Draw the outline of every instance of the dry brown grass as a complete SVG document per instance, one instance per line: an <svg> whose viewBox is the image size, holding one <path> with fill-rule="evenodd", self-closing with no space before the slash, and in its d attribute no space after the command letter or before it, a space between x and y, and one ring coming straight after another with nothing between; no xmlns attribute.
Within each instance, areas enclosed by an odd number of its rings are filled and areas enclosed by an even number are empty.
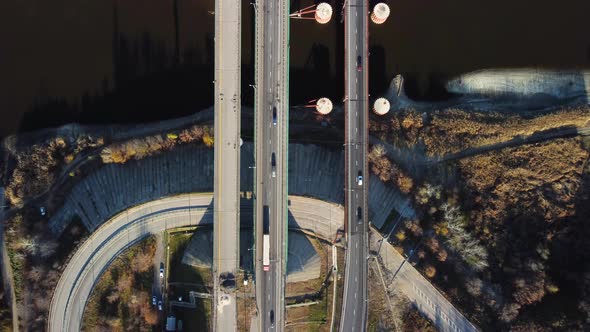
<svg viewBox="0 0 590 332"><path fill-rule="evenodd" d="M368 277L368 297L370 300L368 303L368 329L372 331L385 330L393 331L396 323L402 320L398 315L399 312L392 313L389 300L387 298L387 290L385 289L377 268L378 263L374 260L369 262Z"/></svg>
<svg viewBox="0 0 590 332"><path fill-rule="evenodd" d="M518 136L528 136L536 132L567 126L580 127L587 126L590 119L590 108L578 108L548 114L530 119L525 119L515 115L508 115L496 113L486 113L468 112L454 109L434 112L430 123L420 135L426 145L428 153L432 155L438 155L460 151L467 148L488 145L509 140Z"/></svg>
<svg viewBox="0 0 590 332"><path fill-rule="evenodd" d="M119 327L123 330L151 330L158 321L158 313L151 303L151 289L153 282L153 264L156 248L156 242L154 237L150 237L127 250L112 263L99 279L91 294L83 315L83 330L94 331L115 330ZM142 265L147 256L151 262L149 269L144 269ZM141 266L141 271L135 271L134 267ZM143 262L136 263L137 258Z"/></svg>
<svg viewBox="0 0 590 332"><path fill-rule="evenodd" d="M580 107L573 109L566 109L528 119L522 117L517 114L507 114L492 112L478 112L455 109L447 109L429 113L429 120L426 124L422 122L421 115L412 110L398 113L387 120L372 121L370 125L371 134L396 145L413 147L420 141L425 145L427 154L431 156L458 152L468 148L488 145L510 140L518 136L528 136L536 132L562 127L581 127L590 126L590 107Z"/></svg>
<svg viewBox="0 0 590 332"><path fill-rule="evenodd" d="M245 298L238 298L236 302L237 303L238 313L237 321L238 327L238 331L243 332L250 331L251 319L256 313L256 302L254 297L249 297Z"/></svg>
<svg viewBox="0 0 590 332"><path fill-rule="evenodd" d="M329 323L317 322L313 321L314 313L320 310L320 311L324 309L317 306L323 306L323 304L314 304L312 305L303 307L287 308L286 311L286 324L285 331L299 332L300 331L310 331L308 332L316 331L329 332Z"/></svg>
<svg viewBox="0 0 590 332"><path fill-rule="evenodd" d="M411 146L415 145L418 141L419 134L424 125L421 114L414 110L396 112L392 117L386 120L370 121L369 127L371 135L375 135L382 140L394 143L394 144L398 143L402 145Z"/></svg>
<svg viewBox="0 0 590 332"><path fill-rule="evenodd" d="M480 206L473 211L471 218L474 223L482 226L481 232L485 234L489 231L484 225L491 224L505 219L510 211L516 208L522 212L543 216L545 220L549 221L573 215L575 211L574 201L579 188L583 168L589 154L582 147L579 139L559 139L550 142L517 148L513 148L464 159L458 162L461 173L468 187L473 194L472 201Z"/></svg>

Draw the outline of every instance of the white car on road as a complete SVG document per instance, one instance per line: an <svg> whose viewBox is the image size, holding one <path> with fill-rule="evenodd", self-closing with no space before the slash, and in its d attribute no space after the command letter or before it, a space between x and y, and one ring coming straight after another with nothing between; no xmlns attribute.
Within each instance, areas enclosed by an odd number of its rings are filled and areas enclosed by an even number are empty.
<svg viewBox="0 0 590 332"><path fill-rule="evenodd" d="M359 174L357 178L357 184L360 186L362 186L363 182L363 178L360 171L359 170Z"/></svg>

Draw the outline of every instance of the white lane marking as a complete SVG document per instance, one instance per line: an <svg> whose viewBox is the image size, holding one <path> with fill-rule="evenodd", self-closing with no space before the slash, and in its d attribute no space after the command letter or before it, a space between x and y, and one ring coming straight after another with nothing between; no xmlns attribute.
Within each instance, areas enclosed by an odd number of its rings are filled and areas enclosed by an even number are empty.
<svg viewBox="0 0 590 332"><path fill-rule="evenodd" d="M355 246L355 248L358 248L358 241Z"/></svg>
<svg viewBox="0 0 590 332"><path fill-rule="evenodd" d="M356 166L358 166L358 160L356 160L355 163Z"/></svg>
<svg viewBox="0 0 590 332"><path fill-rule="evenodd" d="M357 299L357 293L355 293L355 299Z"/></svg>
<svg viewBox="0 0 590 332"><path fill-rule="evenodd" d="M355 282L358 282L358 278L356 276L355 278Z"/></svg>
<svg viewBox="0 0 590 332"><path fill-rule="evenodd" d="M355 132L358 133L358 128L355 128Z"/></svg>

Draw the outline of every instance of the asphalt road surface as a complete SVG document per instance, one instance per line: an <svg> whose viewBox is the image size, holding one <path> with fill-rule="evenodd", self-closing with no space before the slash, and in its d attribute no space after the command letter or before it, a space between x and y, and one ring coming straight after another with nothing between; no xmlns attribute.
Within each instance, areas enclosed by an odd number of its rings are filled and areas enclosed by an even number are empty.
<svg viewBox="0 0 590 332"><path fill-rule="evenodd" d="M151 234L160 233L167 229L193 225L197 225L205 214L211 213L211 194L191 194L171 197L149 202L127 210L112 218L95 231L78 249L69 262L60 279L51 302L48 323L50 331L80 331L82 317L86 302L97 280L109 264L113 260L127 248Z"/></svg>
<svg viewBox="0 0 590 332"><path fill-rule="evenodd" d="M260 326L263 331L274 330L281 330L284 323L284 296L286 243L285 239L287 232L287 162L288 126L287 75L288 65L287 60L288 44L286 32L288 28L287 5L286 1L258 0L256 4L256 50L257 54L256 71L256 128L255 132L256 152L256 271L256 289L259 312ZM262 268L263 245L262 240L266 229L270 238L270 270L265 272ZM274 318L270 319L272 311Z"/></svg>
<svg viewBox="0 0 590 332"><path fill-rule="evenodd" d="M117 215L97 229L80 247L74 254L61 276L52 299L49 315L49 331L79 331L84 308L94 286L98 279L111 262L124 250L150 234L158 234L167 229L211 223L211 213L212 195L204 193L174 196L143 204L129 209ZM332 213L333 206L322 201L310 198L292 197L293 215L300 220L301 226L308 228L316 220L327 219L324 223L338 225L342 219L342 213ZM304 214L297 211L310 211ZM323 235L329 237L332 232ZM208 218L203 219L207 214Z"/></svg>
<svg viewBox="0 0 590 332"><path fill-rule="evenodd" d="M240 96L241 32L240 28L241 20L241 0L215 0L215 93L214 100L215 118L214 205L214 298L215 304L213 325L215 330L222 331L234 331L237 327L237 309L234 291L221 289L219 275L224 274L230 274L236 276L239 266L239 236L240 154Z"/></svg>
<svg viewBox="0 0 590 332"><path fill-rule="evenodd" d="M348 0L345 6L345 76L346 80L345 89L345 124L346 140L345 144L346 176L345 184L346 196L347 236L346 266L342 315L340 331L364 331L366 323L367 269L367 234L368 226L367 195L368 179L366 171L367 167L366 161L368 108L368 53L367 49L368 37L368 11L367 0ZM363 177L362 186L358 181L359 174Z"/></svg>
<svg viewBox="0 0 590 332"><path fill-rule="evenodd" d="M162 233L155 234L156 237L156 253L155 251L153 266L154 264L154 281L152 287L152 292L151 296L156 296L156 310L158 310L157 305L159 301L162 301L162 311L158 311L159 322L161 326L165 326L165 306L167 302L165 297L166 293L165 289L166 285L167 274L165 273L163 278L160 278L160 269L163 264L165 264L165 252ZM166 267L164 266L166 271Z"/></svg>

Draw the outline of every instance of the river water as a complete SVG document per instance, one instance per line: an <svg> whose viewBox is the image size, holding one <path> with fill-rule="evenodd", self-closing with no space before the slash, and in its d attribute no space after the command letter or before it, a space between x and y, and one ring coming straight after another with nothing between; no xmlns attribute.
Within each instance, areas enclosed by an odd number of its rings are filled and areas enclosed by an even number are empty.
<svg viewBox="0 0 590 332"><path fill-rule="evenodd" d="M6 0L0 2L0 73L0 135L71 122L99 123L153 121L191 113L213 104L213 20L214 0ZM590 35L587 28L587 15L590 11L590 1L574 0L563 3L548 0L492 1L388 0L392 14L384 25L370 25L370 93L373 98L382 94L396 73L405 75L409 97L422 100L445 99L441 81L461 73L483 68L532 66L556 68L590 68ZM311 21L291 20L290 105L301 105L315 98L326 96L338 103L343 98L343 27L340 20L341 1L329 1L335 12L333 20L324 26ZM252 105L252 92L248 86L253 80L252 59L253 9L243 1L242 50L243 73L242 96L244 104ZM292 0L292 12L313 3L309 0Z"/></svg>

